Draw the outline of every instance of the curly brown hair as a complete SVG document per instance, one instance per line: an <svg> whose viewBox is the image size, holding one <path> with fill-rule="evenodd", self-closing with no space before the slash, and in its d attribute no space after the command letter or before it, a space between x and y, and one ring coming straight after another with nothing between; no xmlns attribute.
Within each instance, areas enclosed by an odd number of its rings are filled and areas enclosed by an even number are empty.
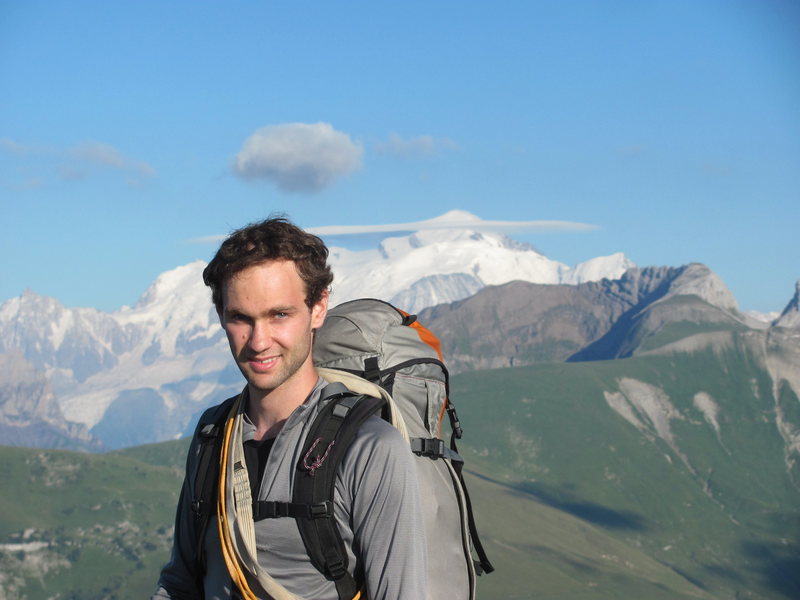
<svg viewBox="0 0 800 600"><path fill-rule="evenodd" d="M227 237L203 272L203 281L212 290L212 300L218 313L222 313L222 287L234 275L249 267L273 260L293 260L306 288L305 304L310 308L320 301L324 292L329 288L334 276L327 262L328 250L323 241L315 235L307 233L282 216L275 216L260 222L250 224L235 231Z"/></svg>

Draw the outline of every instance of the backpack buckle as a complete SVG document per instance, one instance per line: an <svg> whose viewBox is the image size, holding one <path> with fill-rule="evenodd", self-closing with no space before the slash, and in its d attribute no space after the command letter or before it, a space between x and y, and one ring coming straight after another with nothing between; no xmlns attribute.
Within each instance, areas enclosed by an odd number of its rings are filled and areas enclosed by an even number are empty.
<svg viewBox="0 0 800 600"><path fill-rule="evenodd" d="M417 455L431 458L434 460L445 456L446 451L444 441L438 438L415 438L411 440L411 448L413 453Z"/></svg>
<svg viewBox="0 0 800 600"><path fill-rule="evenodd" d="M326 563L326 566L329 573L333 579L337 580L344 576L347 572L347 570L344 561L340 560L334 560L336 561Z"/></svg>
<svg viewBox="0 0 800 600"><path fill-rule="evenodd" d="M333 503L330 501L325 501L320 503L309 505L309 514L312 519L323 518L328 518L333 516Z"/></svg>

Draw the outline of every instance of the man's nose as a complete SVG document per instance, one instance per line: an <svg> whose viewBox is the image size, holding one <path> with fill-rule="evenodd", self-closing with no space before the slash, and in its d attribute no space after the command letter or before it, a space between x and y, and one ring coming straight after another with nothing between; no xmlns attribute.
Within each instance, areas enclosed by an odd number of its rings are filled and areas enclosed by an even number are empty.
<svg viewBox="0 0 800 600"><path fill-rule="evenodd" d="M248 345L253 352L260 352L270 347L272 342L271 329L268 324L264 322L256 321L253 325L248 342Z"/></svg>

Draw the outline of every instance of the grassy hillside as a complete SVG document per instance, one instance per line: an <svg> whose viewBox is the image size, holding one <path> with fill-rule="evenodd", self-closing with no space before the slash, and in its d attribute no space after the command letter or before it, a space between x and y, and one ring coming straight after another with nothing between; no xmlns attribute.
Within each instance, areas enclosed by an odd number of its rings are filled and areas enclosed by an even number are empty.
<svg viewBox="0 0 800 600"><path fill-rule="evenodd" d="M186 440L140 447L100 456L60 451L34 451L0 446L3 479L10 484L0 496L0 598L72 598L144 598L153 591L158 572L167 557L180 476L176 463L182 463ZM675 598L708 598L712 597L636 548L614 538L598 528L509 485L492 481L485 475L469 473L469 482L489 551L498 571L480 581L480 597L485 600L562 597L609 599L622 597Z"/></svg>
<svg viewBox="0 0 800 600"><path fill-rule="evenodd" d="M168 467L174 470L182 476L184 472L186 456L189 446L190 438L181 438L183 439L173 441L149 444L118 450L108 455L127 457L151 465L163 467Z"/></svg>
<svg viewBox="0 0 800 600"><path fill-rule="evenodd" d="M710 599L715 597L635 546L617 538L587 521L547 504L533 494L470 472L467 482L478 519L485 548L497 571L478 580L478 597L482 600L572 599L613 600L624 598L646 598L650 600Z"/></svg>
<svg viewBox="0 0 800 600"><path fill-rule="evenodd" d="M64 451L0 447L0 477L3 482L0 504L0 595L3 599L71 598L84 600L96 598L145 598L154 591L155 575L166 558L171 540L171 527L181 479L178 471L169 467L152 465L121 455L94 455ZM166 450L173 448L175 444L163 444Z"/></svg>
<svg viewBox="0 0 800 600"><path fill-rule="evenodd" d="M515 490L592 524L631 547L639 549L718 598L800 598L800 494L796 454L787 454L787 444L778 428L771 380L743 346L720 350L589 363L543 365L462 375L453 381L453 391L470 444L463 450L469 464ZM631 422L610 408L606 395L620 394L620 382L635 381L642 406L630 407ZM786 408L781 412L797 414L798 399L785 385L777 402ZM716 402L718 431L698 406L697 396ZM673 411L653 408L659 397L666 397ZM800 419L790 426L800 431Z"/></svg>

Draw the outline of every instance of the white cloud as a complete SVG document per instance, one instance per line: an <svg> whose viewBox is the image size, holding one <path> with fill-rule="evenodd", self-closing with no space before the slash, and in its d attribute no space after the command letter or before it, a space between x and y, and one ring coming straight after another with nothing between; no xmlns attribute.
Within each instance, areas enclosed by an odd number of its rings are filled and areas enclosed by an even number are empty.
<svg viewBox="0 0 800 600"><path fill-rule="evenodd" d="M77 181L82 180L87 178L87 173L85 170L77 168L73 166L64 166L59 169L59 175L60 179L67 181Z"/></svg>
<svg viewBox="0 0 800 600"><path fill-rule="evenodd" d="M36 151L34 147L22 144L9 138L0 138L0 147L11 153L22 156L30 154Z"/></svg>
<svg viewBox="0 0 800 600"><path fill-rule="evenodd" d="M81 143L70 150L69 154L74 158L101 166L132 172L145 177L149 177L155 174L155 170L151 166L146 163L129 158L110 145L104 143L93 141L90 141Z"/></svg>
<svg viewBox="0 0 800 600"><path fill-rule="evenodd" d="M21 157L36 160L40 167L47 169L55 169L62 180L73 181L88 178L95 169L120 171L133 175L127 179L128 184L137 185L145 178L155 176L155 169L147 163L128 157L109 144L96 141L85 141L67 149L46 145L24 144L8 138L1 138L0 148Z"/></svg>
<svg viewBox="0 0 800 600"><path fill-rule="evenodd" d="M598 229L597 225L565 221L496 221L484 220L468 212L459 210L452 210L442 215L428 220L393 224L342 226L324 226L307 228L306 231L319 235L354 235L376 233L389 233L403 231L416 231L436 229L464 229L480 231L495 231L507 233L541 232L585 232Z"/></svg>
<svg viewBox="0 0 800 600"><path fill-rule="evenodd" d="M321 236L341 236L382 233L389 234L399 232L450 229L464 229L474 231L491 231L507 233L575 233L592 231L600 228L596 225L566 221L496 221L484 220L467 211L451 210L444 214L428 220L393 224L325 226L304 228L306 232ZM187 243L202 244L220 243L228 236L222 235L211 235L187 240Z"/></svg>
<svg viewBox="0 0 800 600"><path fill-rule="evenodd" d="M235 160L233 168L236 174L247 179L264 179L272 182L282 189L291 192L317 192L331 184L336 178L350 173L360 168L363 151L361 144L352 140L347 134L335 130L330 124L321 122L316 124L292 123L268 126L258 130L245 141Z"/></svg>
<svg viewBox="0 0 800 600"><path fill-rule="evenodd" d="M405 138L395 133L391 133L387 141L375 143L375 149L378 153L388 155L398 156L406 158L430 156L442 150L458 150L459 146L453 141L447 138L436 138L430 135L425 134L410 138Z"/></svg>

